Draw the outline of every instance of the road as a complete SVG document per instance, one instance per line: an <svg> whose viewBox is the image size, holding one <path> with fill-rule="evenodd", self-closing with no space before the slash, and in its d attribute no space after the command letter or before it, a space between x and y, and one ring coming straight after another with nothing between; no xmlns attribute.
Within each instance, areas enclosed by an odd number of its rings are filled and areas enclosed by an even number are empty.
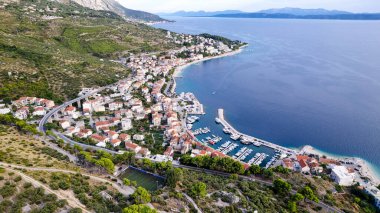
<svg viewBox="0 0 380 213"><path fill-rule="evenodd" d="M226 173L213 170L204 169L195 167L188 166L177 164L173 164L173 166L179 168L183 168L188 169L194 171L203 172L209 174L221 176L226 177L230 177L231 174L230 173ZM322 202L319 202L319 203L306 199L305 201L314 204L312 205L318 206L328 211L329 212L333 212L342 213L344 212L340 210L330 206ZM273 182L271 181L269 181L263 180L253 176L248 177L248 176L239 175L239 178L244 180L253 181L264 184L264 185L273 186ZM298 193L294 190L292 190L291 193L293 194Z"/></svg>
<svg viewBox="0 0 380 213"><path fill-rule="evenodd" d="M38 130L41 132L46 133L45 130L44 126L47 122L51 116L70 105L88 97L92 96L92 95L97 93L103 90L108 87L101 87L99 88L94 90L84 95L80 96L76 98L66 102L59 106L54 108L51 110L41 119L39 123Z"/></svg>
<svg viewBox="0 0 380 213"><path fill-rule="evenodd" d="M8 169L12 168L33 171L41 171L54 172L58 172L70 174L77 174L78 172L76 171L60 169L50 168L33 167L29 167L11 164L0 162L0 165ZM86 176L93 180L104 183L107 183L111 185L121 193L126 196L128 197L130 195L135 191L132 187L121 185L121 186L116 183L100 177L88 174L86 174L80 173L84 176Z"/></svg>
<svg viewBox="0 0 380 213"><path fill-rule="evenodd" d="M52 115L57 112L78 101L88 97L101 91L108 87L102 87L88 93L87 94L66 102L63 104L55 108L45 115L41 120L38 128L40 132L46 133L44 126ZM54 131L57 136L62 139L67 143L74 145L77 145L85 149L89 149L102 150L108 152L112 154L119 154L118 152L107 149L100 147L93 146L77 142L68 138L61 133ZM204 172L209 174L218 175L226 177L230 177L230 174L217 171L204 169L182 165L176 164L172 165L176 167L189 169L195 171L199 171ZM325 209L329 212L336 212L341 213L341 211L321 202L317 203L312 201L307 201L317 206L321 207ZM254 177L240 176L239 177L246 180L260 182L260 183L272 186L274 183L267 181ZM295 191L291 192L295 194ZM155 160L149 159L153 161Z"/></svg>

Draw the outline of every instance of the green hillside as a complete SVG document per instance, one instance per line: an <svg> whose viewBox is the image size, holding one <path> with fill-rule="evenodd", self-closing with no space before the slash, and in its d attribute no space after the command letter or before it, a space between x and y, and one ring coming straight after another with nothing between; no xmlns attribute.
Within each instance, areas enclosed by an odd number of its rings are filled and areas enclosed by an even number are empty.
<svg viewBox="0 0 380 213"><path fill-rule="evenodd" d="M57 101L76 96L81 87L109 84L127 75L129 71L119 64L108 61L124 54L167 50L174 47L174 44L167 41L164 32L142 24L126 22L119 16L111 12L101 11L96 11L82 7L76 4L62 4L45 0L34 0L8 4L0 3L3 8L0 12L0 99L7 101L12 100L20 96L35 96L48 98Z"/></svg>

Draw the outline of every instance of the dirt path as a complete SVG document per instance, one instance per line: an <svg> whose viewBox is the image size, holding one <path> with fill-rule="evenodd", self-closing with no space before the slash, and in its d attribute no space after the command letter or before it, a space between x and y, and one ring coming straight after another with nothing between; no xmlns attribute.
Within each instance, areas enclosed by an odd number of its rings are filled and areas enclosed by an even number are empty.
<svg viewBox="0 0 380 213"><path fill-rule="evenodd" d="M76 199L65 195L57 191L52 190L47 186L42 183L23 173L17 170L7 167L6 169L11 171L21 176L25 181L29 182L35 187L40 187L44 188L45 191L51 194L55 194L56 195L58 199L62 199L67 200L69 206L70 206L73 208L80 208L83 212L87 212L90 213L83 204L82 204ZM4 164L2 163L1 163L2 165Z"/></svg>
<svg viewBox="0 0 380 213"><path fill-rule="evenodd" d="M12 168L23 169L31 171L39 171L56 172L60 172L64 173L75 174L79 172L69 170L59 169L49 168L29 167L22 166L5 163L4 162L0 162L0 165L7 168ZM111 185L121 193L126 196L127 196L131 195L134 191L134 188L127 186L121 185L121 186L116 183L113 182L103 178L88 174L81 174L88 177L90 177L89 178L100 182L107 183Z"/></svg>
<svg viewBox="0 0 380 213"><path fill-rule="evenodd" d="M202 212L198 206L197 205L192 198L185 193L183 193L183 194L190 203L192 203L192 204L197 211L198 213L202 213Z"/></svg>

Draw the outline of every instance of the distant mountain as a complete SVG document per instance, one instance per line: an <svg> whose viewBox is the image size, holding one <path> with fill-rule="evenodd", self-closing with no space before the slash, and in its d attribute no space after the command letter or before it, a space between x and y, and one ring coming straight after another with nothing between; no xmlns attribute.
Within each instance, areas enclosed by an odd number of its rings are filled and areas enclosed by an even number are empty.
<svg viewBox="0 0 380 213"><path fill-rule="evenodd" d="M98 10L102 10L111 11L119 15L128 20L151 22L165 21L157 15L146 12L135 10L130 9L126 8L119 3L115 0L55 0L62 3L65 3L74 2L80 5L91 9Z"/></svg>
<svg viewBox="0 0 380 213"><path fill-rule="evenodd" d="M158 13L158 15L163 16L173 16L192 17L200 17L209 16L213 16L221 14L232 14L243 13L242 11L238 10L233 10L215 11L211 12L207 11L202 11L202 10L200 11L179 11L171 13Z"/></svg>
<svg viewBox="0 0 380 213"><path fill-rule="evenodd" d="M241 18L268 18L289 19L327 19L350 20L380 20L380 13L352 13L344 11L331 10L319 9L311 9L289 8L283 8L279 9L272 9L264 10L252 13L246 13L222 14L218 14L211 17L218 17Z"/></svg>
<svg viewBox="0 0 380 213"><path fill-rule="evenodd" d="M257 13L274 14L288 14L300 16L315 15L334 15L347 14L351 14L350 12L334 10L316 9L309 9L293 8L288 7L284 8L272 9L258 11Z"/></svg>

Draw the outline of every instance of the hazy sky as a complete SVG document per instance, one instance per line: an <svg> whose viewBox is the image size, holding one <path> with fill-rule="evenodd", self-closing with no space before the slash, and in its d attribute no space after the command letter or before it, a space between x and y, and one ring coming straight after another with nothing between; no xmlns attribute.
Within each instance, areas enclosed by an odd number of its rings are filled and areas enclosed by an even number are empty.
<svg viewBox="0 0 380 213"><path fill-rule="evenodd" d="M160 12L172 12L180 10L192 11L197 10L202 10L211 11L231 9L241 10L249 12L254 12L263 9L276 8L289 7L312 8L319 8L343 10L354 12L380 12L380 0L116 0L128 8L142 10L155 13Z"/></svg>

